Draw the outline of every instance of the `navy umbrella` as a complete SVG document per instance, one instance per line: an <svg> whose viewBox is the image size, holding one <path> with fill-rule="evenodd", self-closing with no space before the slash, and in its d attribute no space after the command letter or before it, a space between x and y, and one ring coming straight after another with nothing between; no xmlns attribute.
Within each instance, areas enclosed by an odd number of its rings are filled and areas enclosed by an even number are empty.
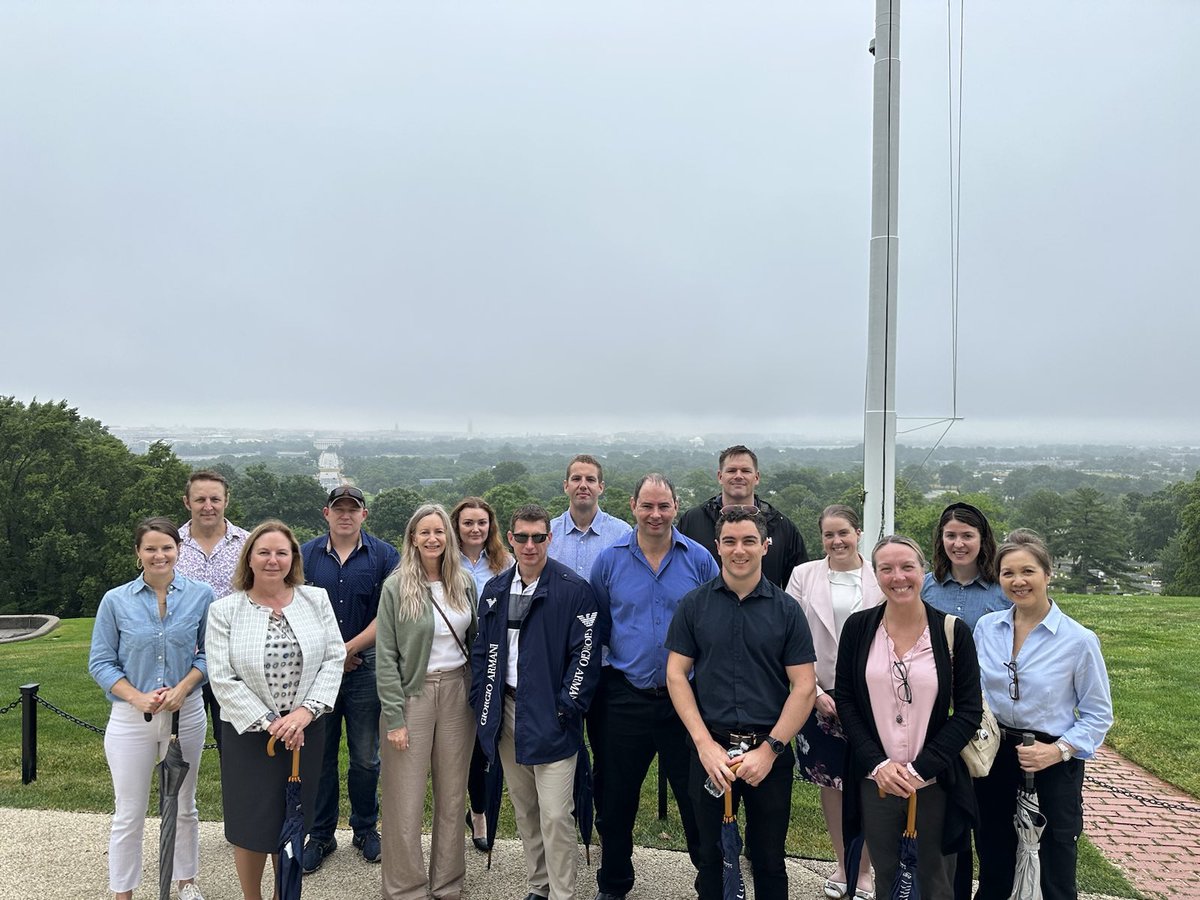
<svg viewBox="0 0 1200 900"><path fill-rule="evenodd" d="M279 839L279 861L276 871L275 900L299 900L301 893L303 842L305 827L301 796L300 761L300 747L292 750L292 771L285 788L285 813ZM267 745L267 754L273 757L275 753L276 736L272 736Z"/></svg>
<svg viewBox="0 0 1200 900"><path fill-rule="evenodd" d="M179 715L177 710L172 717L171 734L167 750L159 766L160 830L159 865L160 900L170 900L172 891L174 848L175 850L179 791L190 769L190 765L183 757L178 737Z"/></svg>
<svg viewBox="0 0 1200 900"><path fill-rule="evenodd" d="M485 762L485 795L486 799L484 812L486 825L486 837L488 857L487 862L487 867L490 871L492 860L492 851L497 833L500 808L503 794L503 772L498 750L493 750L493 757Z"/></svg>
<svg viewBox="0 0 1200 900"><path fill-rule="evenodd" d="M574 814L585 850L586 863L590 866L590 847L594 824L594 806L593 779L589 755L586 747L581 745L577 758L573 788Z"/></svg>
<svg viewBox="0 0 1200 900"><path fill-rule="evenodd" d="M906 828L900 839L898 868L891 892L892 900L920 900L920 889L917 871L918 855L916 824L916 806L917 798L915 789L908 797L907 818Z"/></svg>
<svg viewBox="0 0 1200 900"><path fill-rule="evenodd" d="M732 796L733 792L730 786L724 793L724 813L720 838L723 867L722 875L723 881L723 900L745 900L745 886L740 867L740 856L743 846L733 808ZM731 770L736 770L736 764L731 766Z"/></svg>

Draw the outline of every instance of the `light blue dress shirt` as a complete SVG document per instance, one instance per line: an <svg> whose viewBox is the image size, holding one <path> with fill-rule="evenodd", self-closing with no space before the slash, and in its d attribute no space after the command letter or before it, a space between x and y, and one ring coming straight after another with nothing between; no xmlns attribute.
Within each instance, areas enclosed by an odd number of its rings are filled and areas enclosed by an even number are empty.
<svg viewBox="0 0 1200 900"><path fill-rule="evenodd" d="M551 543L548 553L550 557L569 567L582 578L589 579L593 563L601 551L615 543L617 539L631 532L631 525L599 509L589 527L581 531L575 524L568 510L551 521Z"/></svg>
<svg viewBox="0 0 1200 900"><path fill-rule="evenodd" d="M176 573L168 589L166 618L159 619L157 594L141 577L108 591L100 603L93 630L88 671L113 703L119 701L110 689L123 677L142 693L176 685L195 667L207 678L205 639L208 608L214 598L211 586Z"/></svg>
<svg viewBox="0 0 1200 900"><path fill-rule="evenodd" d="M473 563L466 554L460 553L461 562L465 571L470 574L474 581L477 589L477 598L482 596L484 587L490 579L501 573L493 573L490 567L490 562L485 549L481 553L478 561ZM505 571L507 567L501 571Z"/></svg>
<svg viewBox="0 0 1200 900"><path fill-rule="evenodd" d="M1011 677L1005 663L1012 661L1014 610L990 613L982 617L974 631L984 696L1001 725L1017 730L1034 730L1061 736L1082 759L1090 759L1098 749L1114 720L1107 672L1097 636L1062 612L1053 601L1049 613L1027 636L1015 661L1020 697L1016 702L1009 697Z"/></svg>
<svg viewBox="0 0 1200 900"><path fill-rule="evenodd" d="M922 589L922 599L938 610L962 618L972 631L984 614L1010 609L1012 605L998 584L987 581L979 576L964 585L955 580L953 575L948 575L945 581L939 583L932 573L926 573Z"/></svg>
<svg viewBox="0 0 1200 900"><path fill-rule="evenodd" d="M600 552L592 568L590 581L597 598L600 614L601 639L607 642L606 662L623 673L633 686L642 689L663 688L666 684L666 634L681 597L719 575L719 567L705 548L673 528L671 546L655 573L636 540L636 530L618 539L616 543Z"/></svg>

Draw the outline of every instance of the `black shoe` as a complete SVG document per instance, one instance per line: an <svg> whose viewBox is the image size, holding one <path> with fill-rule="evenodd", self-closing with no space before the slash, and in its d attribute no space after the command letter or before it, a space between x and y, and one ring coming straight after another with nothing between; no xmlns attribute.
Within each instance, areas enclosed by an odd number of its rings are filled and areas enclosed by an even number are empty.
<svg viewBox="0 0 1200 900"><path fill-rule="evenodd" d="M381 858L381 839L378 831L370 829L354 835L352 842L353 846L360 850L365 860L371 863L379 863Z"/></svg>
<svg viewBox="0 0 1200 900"><path fill-rule="evenodd" d="M624 900L627 894L619 894L602 891L600 891L595 895L595 900Z"/></svg>
<svg viewBox="0 0 1200 900"><path fill-rule="evenodd" d="M466 814L465 822L467 829L472 834L472 842L477 851L487 854L490 848L486 836L482 838L474 836L474 831L473 814L469 810Z"/></svg>
<svg viewBox="0 0 1200 900"><path fill-rule="evenodd" d="M548 900L548 897L544 897L540 895L534 893L530 893L526 896L525 900Z"/></svg>
<svg viewBox="0 0 1200 900"><path fill-rule="evenodd" d="M334 852L337 848L336 838L332 837L326 842L319 839L310 837L304 847L302 859L302 868L303 874L308 875L317 871L321 866L325 858Z"/></svg>

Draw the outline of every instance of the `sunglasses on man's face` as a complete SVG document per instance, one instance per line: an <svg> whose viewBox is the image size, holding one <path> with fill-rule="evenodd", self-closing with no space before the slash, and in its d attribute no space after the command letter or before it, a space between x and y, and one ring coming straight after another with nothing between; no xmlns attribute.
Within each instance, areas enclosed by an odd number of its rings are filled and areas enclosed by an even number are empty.
<svg viewBox="0 0 1200 900"><path fill-rule="evenodd" d="M536 544L543 544L549 537L548 533L523 533L513 533L512 537L515 542L522 545L526 544L531 540Z"/></svg>

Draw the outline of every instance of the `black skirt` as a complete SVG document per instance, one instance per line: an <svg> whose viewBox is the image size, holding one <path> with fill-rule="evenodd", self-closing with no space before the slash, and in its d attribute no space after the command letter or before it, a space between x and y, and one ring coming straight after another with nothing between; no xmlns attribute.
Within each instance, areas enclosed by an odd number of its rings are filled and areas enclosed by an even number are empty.
<svg viewBox="0 0 1200 900"><path fill-rule="evenodd" d="M234 845L254 852L274 853L279 851L279 838L284 819L286 782L291 773L292 754L284 748L282 741L277 742L275 757L267 756L266 747L270 735L265 732L248 732L240 734L230 725L223 728L221 763L222 795L226 839ZM322 766L325 721L323 717L306 726L304 733L305 743L300 753L301 794L306 833L311 828Z"/></svg>
<svg viewBox="0 0 1200 900"><path fill-rule="evenodd" d="M796 739L796 769L801 778L815 785L842 790L847 749L847 740L839 720L829 718L819 713L814 708Z"/></svg>

